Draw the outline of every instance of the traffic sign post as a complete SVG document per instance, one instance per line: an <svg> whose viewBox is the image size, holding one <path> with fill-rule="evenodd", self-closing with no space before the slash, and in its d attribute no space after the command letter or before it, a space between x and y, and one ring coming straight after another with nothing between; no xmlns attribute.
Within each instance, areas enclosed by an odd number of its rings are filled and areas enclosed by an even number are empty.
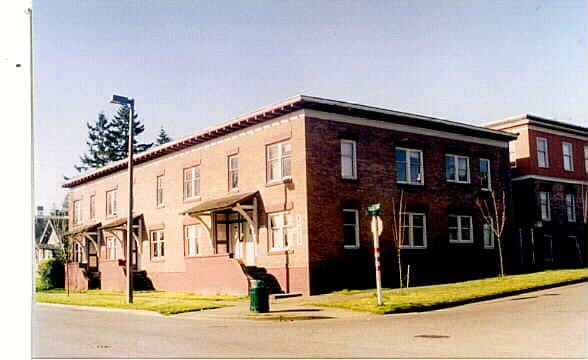
<svg viewBox="0 0 588 360"><path fill-rule="evenodd" d="M383 223L380 215L384 215L382 211L379 203L372 205L368 207L368 215L372 216L371 225L371 230L373 235L374 245L374 250L375 268L376 276L377 298L378 306L383 304L382 296L381 275L380 249L379 246L379 237L383 230Z"/></svg>

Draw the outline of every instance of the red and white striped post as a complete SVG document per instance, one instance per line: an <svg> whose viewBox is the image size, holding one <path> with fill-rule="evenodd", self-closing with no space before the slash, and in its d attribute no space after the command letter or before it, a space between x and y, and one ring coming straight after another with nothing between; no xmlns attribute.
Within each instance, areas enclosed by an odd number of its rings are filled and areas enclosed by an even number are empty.
<svg viewBox="0 0 588 360"><path fill-rule="evenodd" d="M383 224L380 216L372 216L371 224L371 228L373 236L374 244L375 274L376 272L377 300L379 306L383 304L382 296L381 273L380 249L379 244L379 236L381 235L383 228Z"/></svg>

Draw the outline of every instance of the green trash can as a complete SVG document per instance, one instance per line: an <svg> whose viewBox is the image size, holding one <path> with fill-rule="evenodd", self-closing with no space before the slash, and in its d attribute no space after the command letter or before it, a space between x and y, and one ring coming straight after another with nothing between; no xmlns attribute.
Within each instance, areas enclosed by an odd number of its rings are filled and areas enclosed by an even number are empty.
<svg viewBox="0 0 588 360"><path fill-rule="evenodd" d="M269 293L268 289L265 285L262 280L255 280L252 282L252 286L249 291L250 303L250 311L252 312L265 313L269 312Z"/></svg>

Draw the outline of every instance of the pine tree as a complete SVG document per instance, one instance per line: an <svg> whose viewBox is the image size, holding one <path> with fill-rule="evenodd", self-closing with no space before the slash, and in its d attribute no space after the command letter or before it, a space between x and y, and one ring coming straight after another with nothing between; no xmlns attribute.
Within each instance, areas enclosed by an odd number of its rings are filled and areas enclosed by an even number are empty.
<svg viewBox="0 0 588 360"><path fill-rule="evenodd" d="M156 140L156 144L159 145L161 145L169 142L172 140L168 135L166 131L165 131L163 127L161 127L160 131Z"/></svg>
<svg viewBox="0 0 588 360"><path fill-rule="evenodd" d="M87 171L85 170L99 168L109 163L112 159L113 154L111 144L112 139L110 133L111 123L102 112L100 113L96 122L94 125L87 123L88 133L88 140L86 143L88 146L88 152L80 156L81 165L77 166L74 166L78 172Z"/></svg>
<svg viewBox="0 0 588 360"><path fill-rule="evenodd" d="M128 106L122 106L117 112L111 121L111 126L108 133L108 136L111 142L112 150L112 156L110 160L113 161L121 160L126 158L128 154L128 119L130 110ZM137 119L138 115L135 113L133 117L134 135L134 154L139 153L144 151L153 146L153 143L146 144L138 143L137 138L140 134L144 132L144 125Z"/></svg>

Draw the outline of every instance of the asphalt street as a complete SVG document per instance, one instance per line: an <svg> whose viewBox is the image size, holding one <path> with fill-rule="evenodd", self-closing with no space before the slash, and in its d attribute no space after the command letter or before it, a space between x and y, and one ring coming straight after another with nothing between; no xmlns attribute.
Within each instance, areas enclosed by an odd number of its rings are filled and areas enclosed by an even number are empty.
<svg viewBox="0 0 588 360"><path fill-rule="evenodd" d="M325 319L286 321L263 320L221 319L195 313L167 317L152 313L71 308L39 304L33 305L33 357L244 357L249 358L272 357L441 357L462 358L499 357L570 358L587 357L588 286L583 283L468 305L429 312L380 316L362 313ZM317 315L334 313L325 311L316 311Z"/></svg>

